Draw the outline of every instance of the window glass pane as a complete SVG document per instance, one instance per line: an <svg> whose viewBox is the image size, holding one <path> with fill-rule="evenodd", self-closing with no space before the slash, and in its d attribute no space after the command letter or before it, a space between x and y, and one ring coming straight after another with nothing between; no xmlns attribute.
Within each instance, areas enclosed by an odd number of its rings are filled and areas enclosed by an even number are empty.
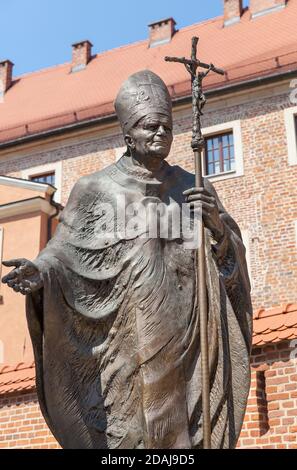
<svg viewBox="0 0 297 470"><path fill-rule="evenodd" d="M230 148L230 158L233 159L234 159L234 149L233 144Z"/></svg>
<svg viewBox="0 0 297 470"><path fill-rule="evenodd" d="M228 147L224 147L223 150L223 156L224 160L227 159L229 159L230 148Z"/></svg>
<svg viewBox="0 0 297 470"><path fill-rule="evenodd" d="M51 173L50 173L34 176L30 178L33 181L48 184L55 185L55 173L53 172Z"/></svg>
<svg viewBox="0 0 297 470"><path fill-rule="evenodd" d="M215 162L218 162L219 160L220 154L219 150L215 150L214 153L214 158Z"/></svg>
<svg viewBox="0 0 297 470"><path fill-rule="evenodd" d="M210 151L207 156L207 158L209 162L213 162L213 153L214 152Z"/></svg>
<svg viewBox="0 0 297 470"><path fill-rule="evenodd" d="M225 134L227 135L222 136L222 140L223 146L228 146L229 144L229 134Z"/></svg>
<svg viewBox="0 0 297 470"><path fill-rule="evenodd" d="M235 160L231 160L231 163L230 167L231 165L231 170L235 170L236 169L235 164Z"/></svg>
<svg viewBox="0 0 297 470"><path fill-rule="evenodd" d="M230 164L230 160L225 160L224 163L224 171L230 171L231 167Z"/></svg>
<svg viewBox="0 0 297 470"><path fill-rule="evenodd" d="M211 150L213 147L213 140L214 139L210 138L206 140L207 148L207 150Z"/></svg>
<svg viewBox="0 0 297 470"><path fill-rule="evenodd" d="M208 163L208 167L207 174L210 175L214 173L214 167L212 163Z"/></svg>
<svg viewBox="0 0 297 470"><path fill-rule="evenodd" d="M222 172L221 171L220 166L220 162L219 161L215 163L215 174Z"/></svg>
<svg viewBox="0 0 297 470"><path fill-rule="evenodd" d="M217 137L213 139L213 144L214 148L217 148L215 149L219 148L219 138Z"/></svg>

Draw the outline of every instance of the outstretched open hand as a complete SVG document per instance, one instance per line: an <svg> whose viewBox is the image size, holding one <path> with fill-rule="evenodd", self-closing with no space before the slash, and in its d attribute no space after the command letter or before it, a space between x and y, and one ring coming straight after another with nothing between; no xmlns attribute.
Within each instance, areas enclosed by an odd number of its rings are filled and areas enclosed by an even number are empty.
<svg viewBox="0 0 297 470"><path fill-rule="evenodd" d="M43 286L42 276L37 266L32 262L23 258L18 259L14 259L7 261L3 261L3 265L7 267L15 266L15 269L14 269L2 278L2 282L7 284L10 287L16 292L20 292L24 295L29 294L38 290Z"/></svg>

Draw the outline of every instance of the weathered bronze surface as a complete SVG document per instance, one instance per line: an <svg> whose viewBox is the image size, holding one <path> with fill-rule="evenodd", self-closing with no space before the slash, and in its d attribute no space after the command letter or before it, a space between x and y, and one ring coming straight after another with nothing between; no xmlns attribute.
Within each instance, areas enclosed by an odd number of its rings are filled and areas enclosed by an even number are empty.
<svg viewBox="0 0 297 470"><path fill-rule="evenodd" d="M168 91L163 81L149 70L132 75L123 85L115 102L128 150L118 162L101 171L79 179L72 191L53 239L33 262L23 259L3 263L16 268L2 280L16 291L26 295L28 324L34 349L37 373L37 389L42 412L53 434L64 448L102 448L193 449L202 447L201 357L196 255L197 247L189 243L188 235L176 221L176 210L186 207L189 211L183 211L190 227L195 227L195 212L202 212L205 229L205 252L208 317L207 327L209 344L211 440L212 448L231 448L236 445L245 411L250 379L249 358L251 343L251 313L250 288L245 259L245 252L238 226L226 212L210 182L205 179L203 188L195 188L195 175L166 162L172 142L172 126L171 103ZM153 207L144 223L137 211L143 208ZM167 233L161 230L162 219L170 221ZM128 214L123 223L122 213ZM150 230L155 222L156 232ZM162 203L160 212L156 203Z"/></svg>

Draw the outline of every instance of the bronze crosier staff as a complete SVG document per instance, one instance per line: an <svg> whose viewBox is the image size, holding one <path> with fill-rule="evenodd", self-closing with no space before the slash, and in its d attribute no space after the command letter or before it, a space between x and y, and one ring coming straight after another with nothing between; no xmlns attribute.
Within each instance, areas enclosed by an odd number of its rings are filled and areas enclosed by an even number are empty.
<svg viewBox="0 0 297 470"><path fill-rule="evenodd" d="M191 146L194 153L195 165L195 181L196 187L203 187L202 166L201 158L204 147L204 140L201 130L201 122L202 110L206 103L206 99L203 93L202 83L207 74L212 71L221 75L226 73L222 70L217 68L212 64L205 64L197 59L197 51L198 37L192 37L192 46L191 59L172 57L165 57L165 61L182 63L191 75L192 91L193 125L193 129ZM205 271L205 254L204 249L205 241L203 220L200 221L198 238L200 245L197 251L199 306L200 316L200 333L201 353L202 375L202 397L203 441L203 449L211 449L210 397L209 357L207 325L208 318L207 303L206 276ZM208 69L204 72L197 71L198 67Z"/></svg>

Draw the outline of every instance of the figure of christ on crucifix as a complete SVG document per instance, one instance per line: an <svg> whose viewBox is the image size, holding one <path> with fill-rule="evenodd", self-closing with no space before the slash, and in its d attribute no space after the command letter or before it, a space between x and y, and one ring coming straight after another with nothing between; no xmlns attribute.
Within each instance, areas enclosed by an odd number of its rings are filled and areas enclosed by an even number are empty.
<svg viewBox="0 0 297 470"><path fill-rule="evenodd" d="M202 136L200 118L203 114L203 109L206 103L206 98L203 92L203 80L211 71L224 76L224 71L215 67L212 63L206 64L197 59L197 47L199 39L198 37L192 37L192 47L191 60L184 57L165 57L165 61L170 62L175 62L183 64L191 77L192 87L193 124L192 148L201 151L204 145L204 140ZM207 70L205 72L197 71L199 67Z"/></svg>

